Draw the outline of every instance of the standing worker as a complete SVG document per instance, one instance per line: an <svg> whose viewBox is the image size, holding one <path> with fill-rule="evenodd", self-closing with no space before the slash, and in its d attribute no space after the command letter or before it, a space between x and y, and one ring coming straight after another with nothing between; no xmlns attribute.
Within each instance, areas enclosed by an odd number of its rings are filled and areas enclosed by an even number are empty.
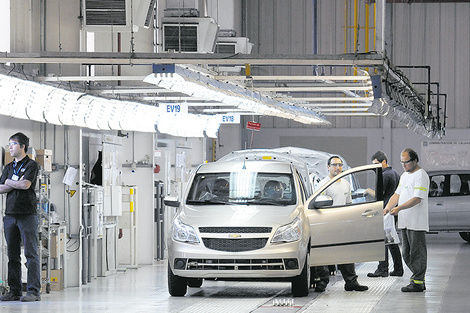
<svg viewBox="0 0 470 313"><path fill-rule="evenodd" d="M383 196L384 206L386 206L398 186L400 177L396 171L392 167L388 165L387 155L381 151L377 151L371 158L373 164L381 164L383 177ZM385 277L389 276L389 260L388 251L390 251L394 265L394 270L390 272L390 276L403 276L404 273L401 254L399 246L397 243L393 243L385 245L385 260L379 262L378 266L375 272L367 274L368 277ZM369 188L365 191L372 196L375 197L375 192ZM397 221L397 216L394 216L396 224Z"/></svg>
<svg viewBox="0 0 470 313"><path fill-rule="evenodd" d="M398 215L398 228L401 229L402 239L403 258L407 267L411 270L412 274L409 285L401 288L401 292L421 292L426 290L425 283L425 274L427 267L427 251L425 234L429 230L428 207L429 176L418 164L419 160L418 155L414 150L407 148L401 152L401 163L405 171L401 176L399 185L394 194L390 199L384 210L384 214L389 212L393 215Z"/></svg>
<svg viewBox="0 0 470 313"><path fill-rule="evenodd" d="M333 205L344 205L352 202L351 193L351 188L349 182L344 179L340 179L326 189L325 193L333 199ZM354 262L347 264L339 264L338 268L341 272L343 278L345 282L344 289L347 291L364 291L368 290L368 286L360 285L357 280L358 276L356 275ZM339 156L331 156L328 160L327 164L328 166L329 175L323 179L317 184L316 189L321 187L336 176L342 172L343 162ZM315 285L315 292L323 292L329 282L329 271L327 266L319 266L313 268Z"/></svg>
<svg viewBox="0 0 470 313"><path fill-rule="evenodd" d="M9 147L10 153L14 160L5 166L0 179L0 193L7 193L5 215L3 219L4 223L4 231L7 245L8 257L8 278L9 292L1 297L0 301L11 301L20 300L24 302L40 301L41 277L38 250L38 226L37 203L35 188L38 172L38 164L26 155L29 144L29 138L24 134L19 132L11 136L9 140ZM23 297L22 292L21 244L23 244L27 264L27 292Z"/></svg>

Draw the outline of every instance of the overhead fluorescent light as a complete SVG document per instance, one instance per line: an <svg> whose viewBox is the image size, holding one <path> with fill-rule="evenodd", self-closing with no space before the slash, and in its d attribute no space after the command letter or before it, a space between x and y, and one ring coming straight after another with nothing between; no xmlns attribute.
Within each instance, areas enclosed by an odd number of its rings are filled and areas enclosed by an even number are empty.
<svg viewBox="0 0 470 313"><path fill-rule="evenodd" d="M165 134L164 123L171 124L173 128L168 134L176 136L181 135L187 137L216 136L220 124L215 116L202 116L191 114L162 114L159 107L134 102L111 100L53 87L0 74L0 114L17 118L28 119L49 124L83 127L99 130L118 130L148 132L156 132L156 125L163 125L157 130ZM178 129L184 124L185 132Z"/></svg>
<svg viewBox="0 0 470 313"><path fill-rule="evenodd" d="M331 124L315 111L278 101L266 95L243 87L232 83L221 82L196 69L185 68L178 65L173 65L170 72L156 72L147 76L144 81L158 86L197 97L212 101L219 101L237 107L242 110L251 111L266 115L281 117L298 121L305 124L326 125ZM159 68L154 65L154 69Z"/></svg>

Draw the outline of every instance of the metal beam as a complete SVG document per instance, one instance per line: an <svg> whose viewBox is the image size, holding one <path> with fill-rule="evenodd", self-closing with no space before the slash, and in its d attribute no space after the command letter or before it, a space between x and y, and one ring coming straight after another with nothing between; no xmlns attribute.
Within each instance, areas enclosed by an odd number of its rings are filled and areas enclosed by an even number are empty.
<svg viewBox="0 0 470 313"><path fill-rule="evenodd" d="M245 64L274 66L285 65L299 66L304 65L347 66L356 66L360 67L377 66L381 66L384 62L381 55L372 53L362 54L320 55L311 54L295 55L273 55L269 54L259 55L204 53L144 53L96 52L52 52L30 53L10 53L4 52L0 54L0 63L8 63L6 62L29 64L72 64L95 65L140 65L163 64L194 64L198 65L202 64L215 65L221 64L232 65L240 65L244 66Z"/></svg>
<svg viewBox="0 0 470 313"><path fill-rule="evenodd" d="M295 76L279 76L275 75L271 76L251 76L247 78L246 76L225 76L219 75L214 77L219 80L234 80L243 81L247 80L247 81L251 80L256 81L328 81L326 80L333 81L361 81L370 80L370 76L331 76L333 75L325 76L303 76L299 75Z"/></svg>

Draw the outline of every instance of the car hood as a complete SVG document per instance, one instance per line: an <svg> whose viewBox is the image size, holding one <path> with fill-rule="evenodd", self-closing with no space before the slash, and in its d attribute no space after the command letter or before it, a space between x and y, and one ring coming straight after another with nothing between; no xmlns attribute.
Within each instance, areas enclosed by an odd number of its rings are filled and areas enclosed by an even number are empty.
<svg viewBox="0 0 470 313"><path fill-rule="evenodd" d="M299 214L299 210L295 205L287 206L257 205L214 205L212 206L186 206L178 215L182 222L189 225L199 227L203 226L206 227L236 227L234 226L255 227L268 226L273 227L288 224Z"/></svg>

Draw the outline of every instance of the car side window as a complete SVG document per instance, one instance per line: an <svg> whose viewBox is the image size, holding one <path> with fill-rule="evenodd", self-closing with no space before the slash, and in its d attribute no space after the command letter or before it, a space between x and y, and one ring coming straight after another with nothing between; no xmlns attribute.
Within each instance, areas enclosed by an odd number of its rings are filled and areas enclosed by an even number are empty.
<svg viewBox="0 0 470 313"><path fill-rule="evenodd" d="M333 200L333 207L341 206L351 204L357 204L373 202L377 201L377 197L375 192L368 192L366 190L375 191L376 185L376 174L374 170L364 170L345 176L335 183L324 190L322 194L330 196ZM351 186L350 182L354 180L358 183L355 190L351 190ZM350 176L354 174L354 178ZM349 195L347 192L349 189Z"/></svg>
<svg viewBox="0 0 470 313"><path fill-rule="evenodd" d="M451 175L450 176L450 195L453 196L468 195L470 194L469 187L470 175L462 174L453 174Z"/></svg>
<svg viewBox="0 0 470 313"><path fill-rule="evenodd" d="M453 174L454 175L450 175L450 195L456 195L460 194L462 183L460 178L459 175Z"/></svg>
<svg viewBox="0 0 470 313"><path fill-rule="evenodd" d="M445 176L443 175L435 175L430 178L430 182L429 195L431 197L439 197L444 195L445 183Z"/></svg>
<svg viewBox="0 0 470 313"><path fill-rule="evenodd" d="M462 182L460 194L463 195L470 195L470 185L469 187L470 181L470 175L461 175L460 177Z"/></svg>
<svg viewBox="0 0 470 313"><path fill-rule="evenodd" d="M302 179L301 180L301 176L297 171L297 175L299 176L300 192L301 191L303 202L307 198L305 186Z"/></svg>

